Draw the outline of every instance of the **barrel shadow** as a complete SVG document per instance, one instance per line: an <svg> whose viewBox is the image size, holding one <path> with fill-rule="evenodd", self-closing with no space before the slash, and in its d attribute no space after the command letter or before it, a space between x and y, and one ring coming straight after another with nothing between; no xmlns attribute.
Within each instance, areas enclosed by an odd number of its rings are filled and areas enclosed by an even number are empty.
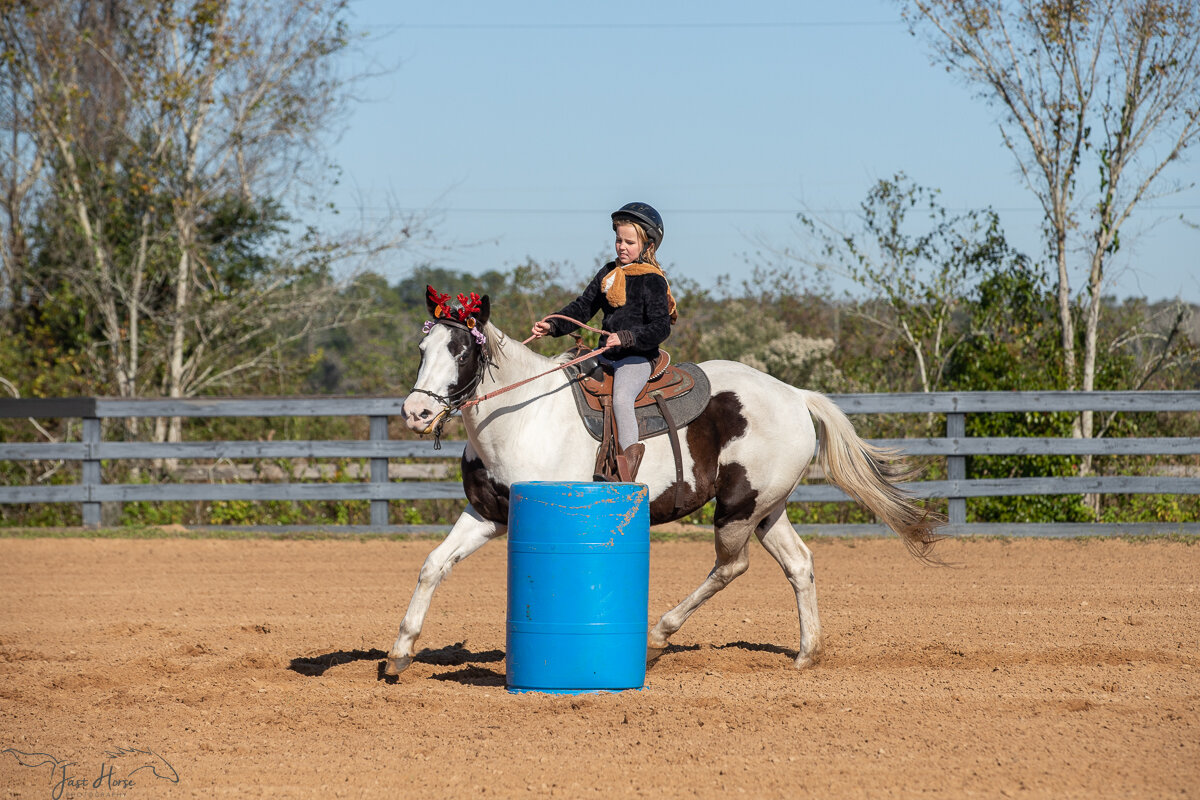
<svg viewBox="0 0 1200 800"><path fill-rule="evenodd" d="M502 687L506 686L506 675L499 671L473 665L469 665L463 668L431 675L429 679L441 681L452 681L463 685L474 686Z"/></svg>
<svg viewBox="0 0 1200 800"><path fill-rule="evenodd" d="M497 649L482 651L477 653L465 648L465 641L461 641L454 644L435 649L426 648L418 652L414 657L414 662L442 666L460 666L470 663L493 663L501 661L505 658L505 651Z"/></svg>
<svg viewBox="0 0 1200 800"><path fill-rule="evenodd" d="M505 651L497 649L475 652L465 647L465 642L458 642L441 648L420 650L414 657L415 662L437 666L456 667L462 668L432 674L428 677L433 680L451 681L470 686L504 686L506 682L505 673L483 667L478 664L501 662L505 657Z"/></svg>

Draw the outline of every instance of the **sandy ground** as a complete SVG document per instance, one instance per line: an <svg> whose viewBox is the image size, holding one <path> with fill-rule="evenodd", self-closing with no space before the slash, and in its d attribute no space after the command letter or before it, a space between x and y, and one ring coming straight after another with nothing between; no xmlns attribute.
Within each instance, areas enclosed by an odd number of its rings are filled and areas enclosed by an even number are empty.
<svg viewBox="0 0 1200 800"><path fill-rule="evenodd" d="M414 666L397 681L382 680L380 669L431 541L0 540L0 796L44 798L309 797L1080 797L1200 797L1200 547L1168 542L1018 540L947 542L940 548L953 570L915 564L896 540L814 540L827 657L818 667L800 673L791 666L798 630L793 596L775 563L754 543L750 571L695 614L647 676L645 691L583 696L513 695L504 688L505 547L496 542L460 565L436 595ZM656 617L697 585L711 564L711 544L671 541L652 546L651 612Z"/></svg>

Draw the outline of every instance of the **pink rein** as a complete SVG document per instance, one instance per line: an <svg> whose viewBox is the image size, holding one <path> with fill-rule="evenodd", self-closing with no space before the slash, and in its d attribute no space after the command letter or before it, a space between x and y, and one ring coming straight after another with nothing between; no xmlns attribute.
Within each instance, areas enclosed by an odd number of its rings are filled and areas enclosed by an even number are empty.
<svg viewBox="0 0 1200 800"><path fill-rule="evenodd" d="M467 408L566 368L583 362L611 348L607 345L598 349L590 351L579 357L539 374L480 396L461 404L460 409ZM557 314L551 314L539 321L544 321L554 318L563 319L578 326L603 335L605 331L590 326L572 318ZM540 337L536 336L530 336L521 343L525 345Z"/></svg>

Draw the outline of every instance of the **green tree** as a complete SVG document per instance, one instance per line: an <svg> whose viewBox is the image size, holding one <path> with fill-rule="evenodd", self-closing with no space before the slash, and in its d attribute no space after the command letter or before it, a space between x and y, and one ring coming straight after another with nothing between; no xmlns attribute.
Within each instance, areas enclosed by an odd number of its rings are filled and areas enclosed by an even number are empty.
<svg viewBox="0 0 1200 800"><path fill-rule="evenodd" d="M884 331L909 355L914 385L925 393L938 390L942 385L946 366L957 348L978 332L973 326L960 324L960 309L979 278L1001 263L1022 261L1008 246L995 213L988 209L953 216L937 202L937 191L917 185L902 174L877 182L861 205L858 228L847 232L801 213L799 220L815 239L817 255L798 258L805 266L844 275L865 289L873 302L857 303L853 311Z"/></svg>
<svg viewBox="0 0 1200 800"><path fill-rule="evenodd" d="M1120 229L1144 200L1169 188L1170 167L1200 138L1200 9L1194 0L903 0L902 5L914 31L924 34L937 60L954 70L1000 110L999 125L1002 140L1013 155L1027 186L1044 208L1047 255L1057 271L1056 302L1066 388L1092 391L1096 386L1098 360L1104 347L1099 340L1106 271L1120 244ZM1082 309L1076 305L1070 279L1075 252L1082 253L1086 281ZM1085 438L1093 436L1093 412L1081 412L1074 433ZM1082 341L1082 363L1076 354Z"/></svg>
<svg viewBox="0 0 1200 800"><path fill-rule="evenodd" d="M963 342L946 366L946 389L962 391L1024 391L1053 390L1062 384L1062 352L1055 334L1054 300L1044 271L1023 263L1020 268L994 270L980 283L969 306L976 334ZM1027 496L967 499L968 518L978 521L1017 522L1085 521L1093 517L1079 495L1051 496ZM967 435L974 437L1070 437L1074 414L1029 412L1021 413L967 415ZM1001 478L1074 475L1078 473L1079 458L1040 455L1036 456L968 456L967 473L970 478Z"/></svg>

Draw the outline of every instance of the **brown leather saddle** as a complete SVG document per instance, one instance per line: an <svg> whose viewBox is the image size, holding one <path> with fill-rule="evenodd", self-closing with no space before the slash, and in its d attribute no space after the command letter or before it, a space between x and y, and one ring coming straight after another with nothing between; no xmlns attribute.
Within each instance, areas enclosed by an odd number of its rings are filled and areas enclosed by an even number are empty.
<svg viewBox="0 0 1200 800"><path fill-rule="evenodd" d="M687 362L671 366L669 354L661 350L659 356L652 365L651 376L634 403L640 441L665 434L670 438L676 469L675 493L677 498L684 485L681 448L678 431L696 418L707 406L712 391L708 379L698 365ZM611 404L613 376L599 361L587 361L567 369L579 414L590 435L600 443L596 460L596 474L616 480L616 457L619 453Z"/></svg>
<svg viewBox="0 0 1200 800"><path fill-rule="evenodd" d="M661 400L668 400L685 394L695 387L696 379L689 371L670 365L670 354L660 349L659 356L652 365L650 377L635 401L635 408L654 406ZM594 363L591 370L580 375L579 384L583 392L583 398L594 411L604 412L604 398L611 398L613 391L613 374L598 363Z"/></svg>

